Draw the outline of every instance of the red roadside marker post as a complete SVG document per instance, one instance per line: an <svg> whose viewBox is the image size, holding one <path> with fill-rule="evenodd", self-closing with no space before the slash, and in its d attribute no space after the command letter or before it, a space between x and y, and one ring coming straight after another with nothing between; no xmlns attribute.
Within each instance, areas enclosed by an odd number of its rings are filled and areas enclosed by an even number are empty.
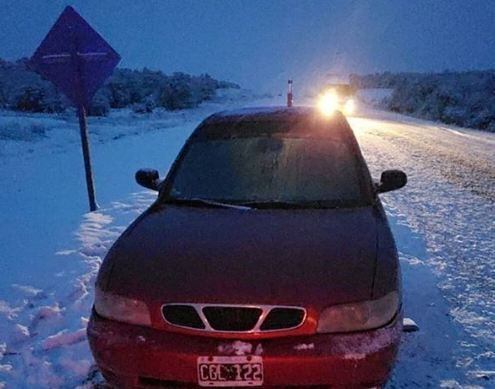
<svg viewBox="0 0 495 389"><path fill-rule="evenodd" d="M69 5L61 14L30 60L29 64L31 68L45 78L54 83L58 90L65 94L76 108L78 113L83 156L90 211L94 211L98 208L96 200L91 161L87 125L86 113L93 96L111 74L120 60L120 55Z"/></svg>
<svg viewBox="0 0 495 389"><path fill-rule="evenodd" d="M293 106L293 81L294 80L290 79L288 80L288 84L287 103L287 107L289 107L289 108Z"/></svg>

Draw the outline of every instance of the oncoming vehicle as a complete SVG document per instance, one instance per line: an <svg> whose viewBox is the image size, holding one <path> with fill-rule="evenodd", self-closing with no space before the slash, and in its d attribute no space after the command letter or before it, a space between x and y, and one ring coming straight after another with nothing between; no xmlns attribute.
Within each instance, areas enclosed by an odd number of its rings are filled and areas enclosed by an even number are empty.
<svg viewBox="0 0 495 389"><path fill-rule="evenodd" d="M322 112L327 115L331 115L335 111L339 111L347 115L351 115L355 113L356 105L354 98L355 92L354 88L348 84L328 84L322 93L319 98L319 107Z"/></svg>
<svg viewBox="0 0 495 389"><path fill-rule="evenodd" d="M89 342L95 359L105 378L116 387L178 386L183 385L212 387L289 386L376 387L386 383L394 363L402 331L402 300L400 271L395 244L378 194L405 186L406 174L396 170L384 171L378 184L373 182L354 135L344 116L338 113L328 118L313 108L249 109L215 114L200 124L186 143L165 179L160 179L157 170L139 170L135 177L142 186L158 191L158 198L119 238L108 253L98 274L94 307L88 327Z"/></svg>

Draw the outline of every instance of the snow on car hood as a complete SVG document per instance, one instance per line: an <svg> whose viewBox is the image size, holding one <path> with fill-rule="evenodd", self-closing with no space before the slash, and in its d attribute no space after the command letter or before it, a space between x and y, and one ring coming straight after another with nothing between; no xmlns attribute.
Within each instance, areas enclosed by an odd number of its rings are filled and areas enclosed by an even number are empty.
<svg viewBox="0 0 495 389"><path fill-rule="evenodd" d="M168 205L157 210L150 211L137 220L122 236L110 251L100 273L98 284L106 290L151 302L194 302L201 303L310 305L319 308L332 304L370 299L375 269L377 240L377 213L372 207L328 210L248 210L190 207Z"/></svg>

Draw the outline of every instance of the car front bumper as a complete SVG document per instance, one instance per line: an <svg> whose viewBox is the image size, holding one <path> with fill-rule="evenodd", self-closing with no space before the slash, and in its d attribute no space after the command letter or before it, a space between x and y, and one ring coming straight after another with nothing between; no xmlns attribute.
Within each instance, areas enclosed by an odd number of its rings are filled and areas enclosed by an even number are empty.
<svg viewBox="0 0 495 389"><path fill-rule="evenodd" d="M116 387L142 387L166 385L197 385L197 357L203 356L238 355L242 353L262 356L264 368L264 386L299 386L366 387L381 386L388 378L394 363L402 329L401 314L386 327L370 331L348 334L317 334L309 336L285 337L281 338L238 340L180 334L122 323L102 318L93 311L88 327L88 335L90 346L96 361L107 380Z"/></svg>

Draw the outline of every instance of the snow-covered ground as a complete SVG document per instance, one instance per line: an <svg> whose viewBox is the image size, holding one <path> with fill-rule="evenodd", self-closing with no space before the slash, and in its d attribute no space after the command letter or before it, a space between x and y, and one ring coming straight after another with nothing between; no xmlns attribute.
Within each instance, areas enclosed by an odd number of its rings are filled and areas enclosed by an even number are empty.
<svg viewBox="0 0 495 389"><path fill-rule="evenodd" d="M421 332L405 335L405 341L391 387L429 386L460 387L495 387L495 134L452 127L389 113L372 111L364 117L357 117L350 120L374 176L378 178L381 171L388 168L400 168L408 173L409 182L406 188L382 196L394 229L402 259L405 286L406 314L414 318L420 327Z"/></svg>
<svg viewBox="0 0 495 389"><path fill-rule="evenodd" d="M5 112L0 113L0 194L1 216L0 261L0 387L92 387L100 378L93 366L84 331L92 301L94 276L105 253L116 237L153 199L153 193L143 191L134 183L133 174L139 167L158 167L164 174L191 130L209 113L238 105L262 104L238 97L234 100L223 99L193 110L173 113L158 112L148 116L134 115L126 111L114 112L110 118L91 119L90 127L97 193L101 208L95 213L85 213L87 208L77 126L75 118L36 115L24 117ZM406 315L414 318L421 328L419 332L406 334L390 388L424 387L467 388L495 387L495 174L495 135L450 127L376 111L367 111L364 116L352 118L351 122L374 175L386 168L401 168L407 172L410 180L406 189L383 195L400 251L403 268ZM20 128L23 136L8 135Z"/></svg>

